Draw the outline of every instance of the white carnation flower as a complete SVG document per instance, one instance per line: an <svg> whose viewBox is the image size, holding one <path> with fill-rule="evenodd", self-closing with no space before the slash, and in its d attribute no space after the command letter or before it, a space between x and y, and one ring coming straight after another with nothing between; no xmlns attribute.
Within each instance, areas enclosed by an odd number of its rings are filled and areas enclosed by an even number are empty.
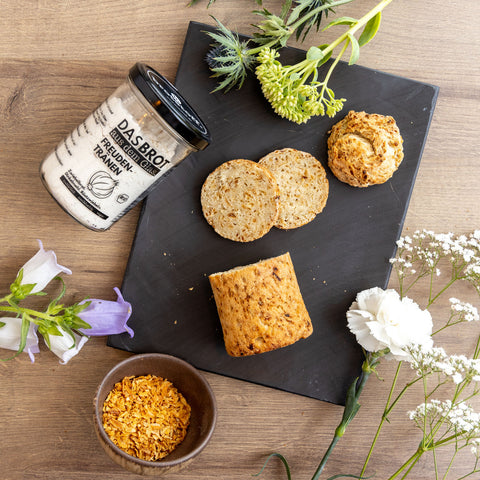
<svg viewBox="0 0 480 480"><path fill-rule="evenodd" d="M347 313L348 328L355 335L358 342L366 351L374 352L389 349L388 357L398 360L408 360L411 358L406 348L412 344L421 345L430 348L434 345L431 337L433 325L430 313L426 310L421 310L417 304L407 297L401 299L398 293L392 289L385 290L375 287L359 293Z"/></svg>

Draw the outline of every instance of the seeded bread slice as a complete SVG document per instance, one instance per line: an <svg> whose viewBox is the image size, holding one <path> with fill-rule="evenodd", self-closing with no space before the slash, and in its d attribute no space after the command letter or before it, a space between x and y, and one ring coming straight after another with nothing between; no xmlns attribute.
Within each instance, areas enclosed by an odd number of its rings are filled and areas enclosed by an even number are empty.
<svg viewBox="0 0 480 480"><path fill-rule="evenodd" d="M213 292L223 332L226 351L229 355L237 357L263 353L290 345L303 338L307 338L314 330L300 291L290 254L288 253L249 265L210 275L209 279Z"/></svg>
<svg viewBox="0 0 480 480"><path fill-rule="evenodd" d="M203 213L207 221L219 235L231 240L242 242L248 242L263 237L275 224L278 217L278 208L279 190L274 177L269 170L253 161L244 159L236 159L224 163L211 172L203 184L201 192L201 202Z"/></svg>
<svg viewBox="0 0 480 480"><path fill-rule="evenodd" d="M299 227L306 224L315 218L315 216L323 210L327 201L329 190L329 186L325 170L319 161L309 153L304 152L290 148L274 151L259 160L259 164L264 165L274 176L280 189L280 198L279 217L275 226L282 229L290 229Z"/></svg>

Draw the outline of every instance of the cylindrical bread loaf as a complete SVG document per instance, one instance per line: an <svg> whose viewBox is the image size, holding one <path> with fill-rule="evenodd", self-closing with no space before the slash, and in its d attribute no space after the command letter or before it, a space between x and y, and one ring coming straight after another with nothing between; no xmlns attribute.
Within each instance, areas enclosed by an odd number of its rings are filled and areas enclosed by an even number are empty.
<svg viewBox="0 0 480 480"><path fill-rule="evenodd" d="M262 353L290 345L310 335L313 330L312 323L302 297L289 252L279 256L261 261L257 263L210 275L209 277L222 327L226 351L231 356L238 357Z"/></svg>

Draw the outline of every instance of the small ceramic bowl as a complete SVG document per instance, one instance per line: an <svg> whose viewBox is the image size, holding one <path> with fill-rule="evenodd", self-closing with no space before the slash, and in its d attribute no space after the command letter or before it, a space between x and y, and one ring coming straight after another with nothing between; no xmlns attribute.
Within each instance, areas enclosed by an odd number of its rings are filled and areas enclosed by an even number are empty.
<svg viewBox="0 0 480 480"><path fill-rule="evenodd" d="M209 441L215 428L217 412L215 398L210 386L201 373L188 363L178 358L163 354L137 354L121 362L108 372L99 386L94 401L94 422L97 435L106 453L117 463L131 472L143 475L158 475L175 472L185 467L202 451ZM170 381L183 395L191 407L190 423L184 440L175 450L165 457L157 461L149 461L140 459L128 454L113 443L103 428L102 411L104 401L115 384L127 376L139 376L149 374L160 376Z"/></svg>

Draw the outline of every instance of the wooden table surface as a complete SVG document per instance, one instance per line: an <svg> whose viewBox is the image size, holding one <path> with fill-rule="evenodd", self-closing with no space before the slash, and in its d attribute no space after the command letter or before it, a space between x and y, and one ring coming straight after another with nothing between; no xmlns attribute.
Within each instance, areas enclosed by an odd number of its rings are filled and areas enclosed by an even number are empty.
<svg viewBox="0 0 480 480"><path fill-rule="evenodd" d="M145 60L173 81L189 20L212 23L211 14L233 29L251 34L255 2L246 0L219 0L207 11L206 0L188 9L186 0L173 1L159 0L3 0L0 5L0 259L0 288L6 293L20 266L37 251L37 238L57 253L60 263L72 269L73 275L67 277L67 301L77 301L87 296L115 300L112 288L121 285L140 210L138 205L106 233L89 231L64 214L43 187L38 174L39 164L49 151L121 82L132 64ZM460 2L395 0L385 11L379 34L372 43L362 49L358 64L440 86L440 93L404 227L406 233L425 228L440 232L468 233L480 227L479 189L480 181L478 127L480 123L480 40L477 23L480 13L479 0L464 0ZM0 478L4 480L33 479L132 479L136 477L110 461L95 438L92 417L92 402L96 388L106 371L130 354L107 347L105 336L89 340L78 356L65 366L43 346L33 365L24 353L13 361L0 363ZM188 469L167 478L188 479L246 479L259 470L269 452L282 452L290 462L294 480L310 479L343 412L339 406L215 375L204 373L217 397L219 413L217 428L209 445ZM331 457L323 478L339 473L359 473L384 404L395 364L383 362L379 369L381 379L371 378L362 397L362 408ZM383 480L413 452L418 444L419 434L407 419L406 411L422 401L418 391L409 394L383 433L368 472ZM454 354L470 350L479 326L473 325L443 339ZM377 2L362 0L338 9L341 14L358 18ZM434 479L432 458L420 462L409 479ZM262 477L267 480L285 478L280 462L273 462ZM457 478L467 471L464 460L455 465L450 478ZM325 43L319 33L308 38L308 45ZM264 4L277 12L280 1L271 1ZM446 298L436 312L440 315L448 302ZM448 459L440 456L439 461L444 467Z"/></svg>

